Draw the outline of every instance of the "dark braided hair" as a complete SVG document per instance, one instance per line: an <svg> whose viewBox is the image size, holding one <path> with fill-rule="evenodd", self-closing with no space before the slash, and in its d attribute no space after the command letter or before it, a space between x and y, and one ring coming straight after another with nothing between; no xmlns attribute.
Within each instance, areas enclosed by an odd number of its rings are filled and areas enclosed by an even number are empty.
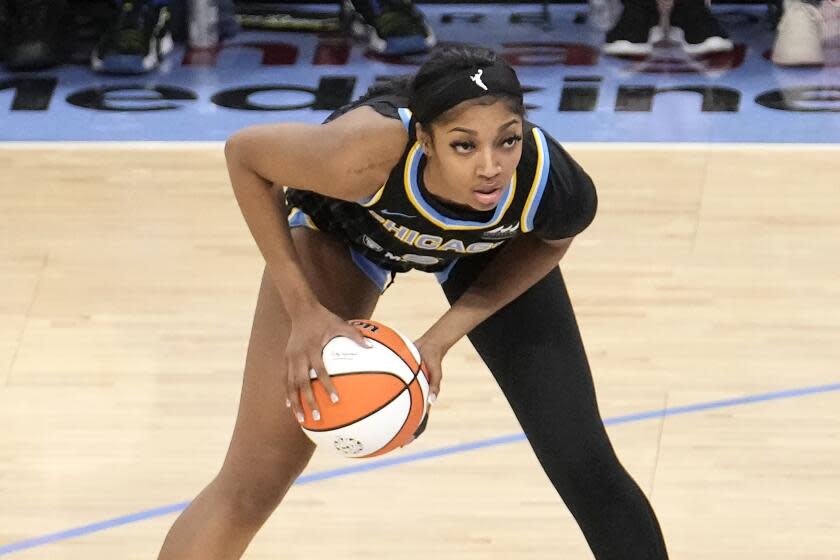
<svg viewBox="0 0 840 560"><path fill-rule="evenodd" d="M410 100L419 87L454 71L482 66L488 66L500 59L493 50L482 47L466 45L436 47L432 52L429 59L421 65L416 74L397 76L379 81L372 85L357 103L376 97L386 95L394 95L406 97ZM513 96L504 94L490 94L464 102L471 104L490 105L500 100L505 103L512 112L524 118L525 108L521 100ZM456 116L462 109L458 106L435 117L429 122L418 121L427 131L433 122L445 122ZM408 107L412 109L410 102Z"/></svg>

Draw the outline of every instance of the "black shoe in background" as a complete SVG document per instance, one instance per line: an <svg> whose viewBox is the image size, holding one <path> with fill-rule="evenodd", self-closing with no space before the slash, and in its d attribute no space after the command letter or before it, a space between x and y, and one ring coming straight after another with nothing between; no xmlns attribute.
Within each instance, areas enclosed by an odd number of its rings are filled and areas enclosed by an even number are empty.
<svg viewBox="0 0 840 560"><path fill-rule="evenodd" d="M113 23L109 30L104 34L91 54L91 68L99 72L123 74L138 74L148 72L158 67L163 57L175 47L170 30L171 16L168 6L159 0L124 0L118 3L118 10Z"/></svg>
<svg viewBox="0 0 840 560"><path fill-rule="evenodd" d="M681 44L687 53L695 56L713 52L731 51L734 46L725 31L706 5L705 0L676 0L671 13L671 31L668 36L673 40Z"/></svg>
<svg viewBox="0 0 840 560"><path fill-rule="evenodd" d="M9 31L8 28L8 19L7 0L0 0L0 62L5 62Z"/></svg>
<svg viewBox="0 0 840 560"><path fill-rule="evenodd" d="M387 55L398 55L425 52L437 44L435 35L422 14L410 0L342 0L342 18L353 36L358 39L366 40L370 49L375 52Z"/></svg>
<svg viewBox="0 0 840 560"><path fill-rule="evenodd" d="M656 2L649 0L625 0L623 11L616 25L607 32L604 44L602 48L605 53L613 55L646 55L651 53L653 44L664 37L658 24L660 17Z"/></svg>
<svg viewBox="0 0 840 560"><path fill-rule="evenodd" d="M46 68L60 64L64 59L63 45L66 38L62 34L71 32L66 27L67 0L6 0L8 42L6 52L6 65L9 70L17 71L36 70Z"/></svg>

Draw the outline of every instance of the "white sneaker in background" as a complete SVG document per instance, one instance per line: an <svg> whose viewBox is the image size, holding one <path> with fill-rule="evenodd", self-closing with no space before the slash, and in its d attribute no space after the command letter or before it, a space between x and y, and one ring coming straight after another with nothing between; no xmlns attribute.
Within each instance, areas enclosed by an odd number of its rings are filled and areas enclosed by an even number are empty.
<svg viewBox="0 0 840 560"><path fill-rule="evenodd" d="M623 7L620 0L588 0L589 9L588 22L594 28L605 31L611 29L617 22L621 14Z"/></svg>
<svg viewBox="0 0 840 560"><path fill-rule="evenodd" d="M824 61L824 54L822 45L824 21L818 7L798 0L786 0L784 13L779 23L771 59L776 64L786 66L822 65Z"/></svg>

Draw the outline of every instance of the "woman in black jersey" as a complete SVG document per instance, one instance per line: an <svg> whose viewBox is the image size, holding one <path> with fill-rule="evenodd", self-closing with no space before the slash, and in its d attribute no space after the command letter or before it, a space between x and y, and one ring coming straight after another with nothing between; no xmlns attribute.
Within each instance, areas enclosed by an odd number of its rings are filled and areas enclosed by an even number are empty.
<svg viewBox="0 0 840 560"><path fill-rule="evenodd" d="M338 397L319 356L326 341L341 334L364 344L364 338L345 320L370 317L378 299L396 273L414 268L435 273L452 307L416 342L430 379L432 403L440 390L442 357L457 340L467 335L503 390L545 472L579 524L597 560L658 560L668 558L659 525L648 501L615 456L599 414L588 363L558 263L575 236L595 217L596 197L592 181L556 141L524 118L523 92L514 71L490 50L462 47L439 51L411 78L374 86L362 99L334 114L324 125L282 124L251 127L232 135L226 146L228 168L237 201L266 263L247 354L239 413L223 469L179 517L163 544L160 559L237 559L310 460L315 447L297 425L304 418L300 399L306 399L318 418L308 373L313 368L335 401Z"/></svg>

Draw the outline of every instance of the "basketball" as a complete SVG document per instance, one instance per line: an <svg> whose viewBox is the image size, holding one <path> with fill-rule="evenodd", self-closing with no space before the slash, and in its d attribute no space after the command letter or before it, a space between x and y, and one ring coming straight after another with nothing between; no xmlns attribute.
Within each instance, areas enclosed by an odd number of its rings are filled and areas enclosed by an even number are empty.
<svg viewBox="0 0 840 560"><path fill-rule="evenodd" d="M372 320L352 320L351 324L362 331L372 348L364 348L348 337L336 337L329 341L323 349L323 359L325 367L340 396L339 403L332 403L322 383L316 379L312 380L313 390L322 418L314 422L309 406L303 402L305 418L302 427L307 436L318 445L334 450L342 456L354 458L365 458L379 456L402 446L409 442L426 417L429 391L428 379L421 369L419 352L410 339L394 329Z"/></svg>

